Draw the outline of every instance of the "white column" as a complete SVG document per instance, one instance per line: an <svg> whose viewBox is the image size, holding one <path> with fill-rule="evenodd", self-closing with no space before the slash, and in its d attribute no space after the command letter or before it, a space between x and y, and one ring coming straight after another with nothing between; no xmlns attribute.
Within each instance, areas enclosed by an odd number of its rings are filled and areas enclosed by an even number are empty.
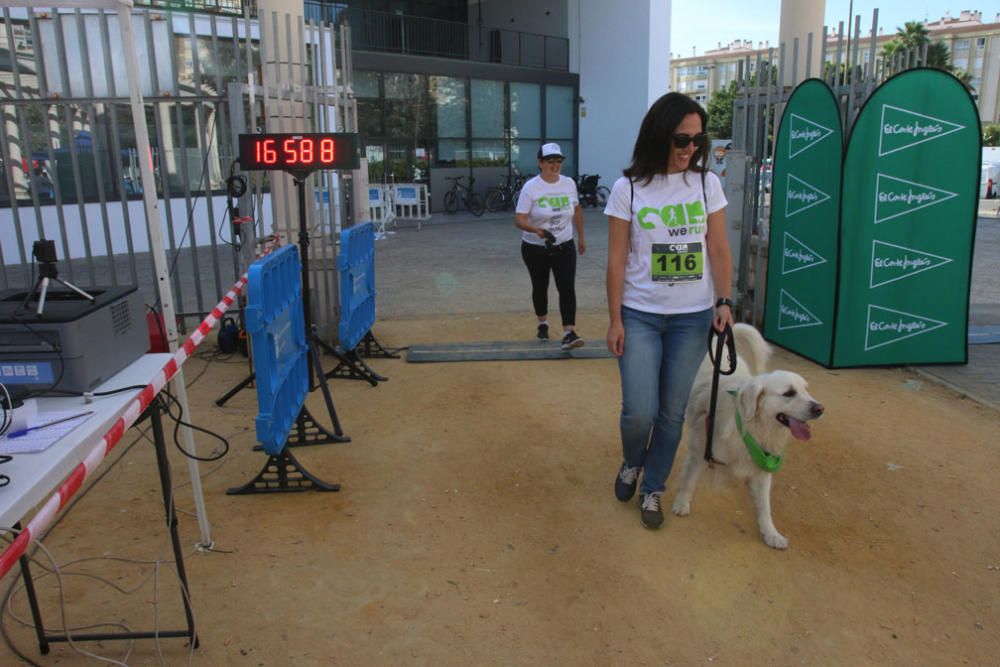
<svg viewBox="0 0 1000 667"><path fill-rule="evenodd" d="M303 15L303 3L299 0L259 0L258 9L261 37L260 44L264 83L269 99L265 101L269 115L266 132L297 132L306 130L305 111L301 102L301 92L298 93L299 102L289 99L292 86L304 85L305 66L301 63L298 21ZM288 242L294 242L298 237L299 217L295 187L291 176L280 172L271 172L272 207L275 217L275 231L281 233ZM291 42L289 43L286 27L286 15L291 27Z"/></svg>
<svg viewBox="0 0 1000 667"><path fill-rule="evenodd" d="M671 0L578 0L569 5L567 33L571 40L570 71L579 67L581 106L579 122L580 172L601 174L601 183L610 186L629 162L641 121L652 102L668 91L669 80Z"/></svg>
<svg viewBox="0 0 1000 667"><path fill-rule="evenodd" d="M782 0L779 29L779 44L785 44L785 60L784 69L786 82L792 81L793 75L792 69L794 42L797 37L799 41L797 64L794 75L794 81L801 82L805 79L809 33L813 33L811 64L811 76L816 77L821 76L823 64L820 62L825 10L825 0Z"/></svg>
<svg viewBox="0 0 1000 667"><path fill-rule="evenodd" d="M11 198L20 198L27 197L29 193L27 175L24 171L22 162L24 157L22 150L20 129L17 120L15 106L11 105L3 107L4 127L8 144L9 155L8 156L9 162L6 166L12 178L14 185L14 192L10 194ZM30 159L28 162L28 173L31 169Z"/></svg>

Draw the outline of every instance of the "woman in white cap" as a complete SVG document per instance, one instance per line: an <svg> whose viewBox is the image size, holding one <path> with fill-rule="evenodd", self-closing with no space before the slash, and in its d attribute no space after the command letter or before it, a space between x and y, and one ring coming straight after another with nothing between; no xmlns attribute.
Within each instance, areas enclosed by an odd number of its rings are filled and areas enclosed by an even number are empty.
<svg viewBox="0 0 1000 667"><path fill-rule="evenodd" d="M667 93L652 105L641 124L631 163L613 187L604 212L609 218L607 289L610 320L606 341L610 351L618 357L622 389L620 424L623 460L615 479L615 494L619 501L630 501L639 484L641 524L647 528L659 528L663 521L661 498L677 451L689 394L698 368L706 353L706 340L710 325L719 331L733 324L731 292L732 265L725 220L726 200L718 177L706 168L709 141L705 131L707 114L696 101L680 93Z"/></svg>
<svg viewBox="0 0 1000 667"><path fill-rule="evenodd" d="M559 297L559 307L563 326L562 349L567 350L582 346L584 341L575 330L576 301L575 288L576 254L584 255L586 247L582 211L575 182L560 173L564 157L558 143L544 143L538 151L539 174L525 182L516 205L515 224L523 232L521 250L523 260L528 269L532 284L532 300L538 322L536 337L543 340L549 339L548 308L548 288L550 271L554 277ZM575 226L577 238L575 245L573 231Z"/></svg>

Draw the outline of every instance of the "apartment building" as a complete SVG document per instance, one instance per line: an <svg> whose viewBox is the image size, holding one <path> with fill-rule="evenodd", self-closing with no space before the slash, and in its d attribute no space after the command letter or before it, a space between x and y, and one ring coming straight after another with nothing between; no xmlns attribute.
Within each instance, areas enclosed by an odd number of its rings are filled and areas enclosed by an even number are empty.
<svg viewBox="0 0 1000 667"><path fill-rule="evenodd" d="M985 23L981 11L962 11L958 17L945 16L938 20L923 22L932 42L942 41L948 47L952 65L969 73L983 124L1000 122L1000 13ZM752 73L758 58L765 61L772 56L776 62L780 56L778 45L759 41L756 46L748 40L735 40L726 45L719 43L717 47L700 55L683 56L673 53L671 60L670 90L686 93L706 105L714 92L727 87L747 65ZM846 49L847 35L838 34L835 28L827 33L826 58L828 62L835 61L838 49ZM876 39L878 53L895 35L896 27L880 28ZM871 39L870 31L861 38L861 49L867 49Z"/></svg>

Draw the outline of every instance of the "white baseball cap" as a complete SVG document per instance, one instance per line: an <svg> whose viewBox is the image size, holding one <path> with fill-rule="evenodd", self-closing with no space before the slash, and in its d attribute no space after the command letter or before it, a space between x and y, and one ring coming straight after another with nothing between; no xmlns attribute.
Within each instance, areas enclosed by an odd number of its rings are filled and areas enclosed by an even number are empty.
<svg viewBox="0 0 1000 667"><path fill-rule="evenodd" d="M552 157L556 157L564 159L564 156L558 143L546 143L541 146L538 153L538 159L543 160Z"/></svg>

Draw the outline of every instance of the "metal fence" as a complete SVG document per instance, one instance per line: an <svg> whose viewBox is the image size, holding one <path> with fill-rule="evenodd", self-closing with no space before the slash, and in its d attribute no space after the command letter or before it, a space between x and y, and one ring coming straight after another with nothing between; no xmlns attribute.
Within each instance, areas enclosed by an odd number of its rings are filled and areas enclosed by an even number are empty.
<svg viewBox="0 0 1000 667"><path fill-rule="evenodd" d="M567 71L569 64L569 39L560 37L505 29L471 25L465 22L430 18L388 12L352 8L311 0L305 0L305 15L307 19L330 23L347 23L351 28L354 48L367 51L440 57Z"/></svg>
<svg viewBox="0 0 1000 667"><path fill-rule="evenodd" d="M514 65L568 71L568 39L545 35L504 29L491 28L487 30L489 38L489 51L488 58L490 62Z"/></svg>
<svg viewBox="0 0 1000 667"><path fill-rule="evenodd" d="M739 65L733 120L733 137L727 171L740 170L735 180L743 185L741 207L730 206L730 219L739 223L740 233L736 283L740 318L760 324L763 312L768 245L768 225L770 213L770 167L781 115L796 85L801 82L795 75L804 61L804 78L821 78L827 82L839 103L842 124L846 135L862 106L880 83L899 71L925 64L927 56L927 48L899 52L887 59L877 51L878 9L873 14L869 33L863 36L860 16L854 16L850 39L846 36L844 22L840 23L835 34L825 27L821 38L819 63L812 62L814 34L810 33L802 45L798 40L744 59Z"/></svg>
<svg viewBox="0 0 1000 667"><path fill-rule="evenodd" d="M236 169L238 133L256 128L278 131L297 113L305 131L333 131L355 122L345 94L349 75L347 29L305 23L301 17L269 16L264 19L144 10L132 14L156 183L141 182L124 67L116 55L122 48L116 13L75 10L60 12L4 9L0 36L11 58L0 61L0 110L5 124L0 135L0 288L28 288L33 278L32 243L39 238L56 239L61 277L81 286L139 285L148 303L155 304L154 271L141 195L144 187L156 188L177 313L193 319L211 310L251 260L252 243L237 252L226 194L226 180ZM318 296L316 321L325 329L335 326L337 313L334 231L340 226L340 189L334 176L322 173L310 190L309 222L317 237L313 247ZM296 240L286 202L275 198L273 182L283 177L252 176L252 192L240 201L241 212L254 215L253 237L280 232L289 243ZM299 111L289 115L289 103Z"/></svg>
<svg viewBox="0 0 1000 667"><path fill-rule="evenodd" d="M136 0L134 4L138 7L147 7L164 11L170 10L177 11L191 11L209 13L215 13L240 16L247 10L251 16L255 16L257 11L257 0Z"/></svg>
<svg viewBox="0 0 1000 667"><path fill-rule="evenodd" d="M360 50L464 59L468 58L469 27L466 23L372 10L350 8L305 0L306 18L331 23L347 23L351 28L354 47Z"/></svg>

